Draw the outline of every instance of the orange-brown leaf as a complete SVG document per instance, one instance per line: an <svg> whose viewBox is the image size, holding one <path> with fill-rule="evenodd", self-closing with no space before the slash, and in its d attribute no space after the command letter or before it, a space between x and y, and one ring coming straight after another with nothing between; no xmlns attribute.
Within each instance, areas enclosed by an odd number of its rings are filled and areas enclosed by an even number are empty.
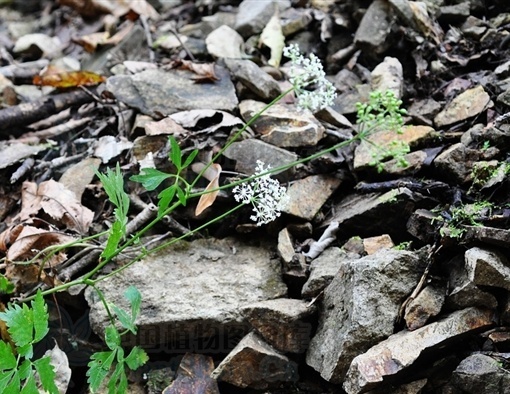
<svg viewBox="0 0 510 394"><path fill-rule="evenodd" d="M205 192L219 188L219 179L222 169L219 164L212 164L204 174L204 175L210 182L206 188ZM216 190L211 192L204 194L200 197L199 201L195 210L195 215L199 216L202 212L213 204L220 190Z"/></svg>
<svg viewBox="0 0 510 394"><path fill-rule="evenodd" d="M58 88L68 88L80 86L93 86L102 83L107 79L103 76L90 71L73 71L69 72L63 72L55 74L51 73L49 74L37 75L33 77L33 84L40 86L50 86Z"/></svg>

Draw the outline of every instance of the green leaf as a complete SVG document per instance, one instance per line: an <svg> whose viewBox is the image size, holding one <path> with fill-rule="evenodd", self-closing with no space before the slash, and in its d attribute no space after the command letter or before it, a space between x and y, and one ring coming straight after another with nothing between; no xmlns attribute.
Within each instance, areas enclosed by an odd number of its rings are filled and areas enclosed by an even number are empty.
<svg viewBox="0 0 510 394"><path fill-rule="evenodd" d="M120 345L121 340L120 339L120 335L116 328L112 325L110 325L106 327L105 332L105 341L108 347L112 350L113 350L117 349Z"/></svg>
<svg viewBox="0 0 510 394"><path fill-rule="evenodd" d="M189 166L193 161L197 155L199 151L197 150L199 149L196 149L192 151L186 159L183 165L183 168L185 168Z"/></svg>
<svg viewBox="0 0 510 394"><path fill-rule="evenodd" d="M25 382L24 386L20 392L20 394L39 394L39 392L36 385L35 379L33 374L31 374Z"/></svg>
<svg viewBox="0 0 510 394"><path fill-rule="evenodd" d="M179 187L177 187L177 195L180 202L183 206L186 206L186 203L187 201L185 192Z"/></svg>
<svg viewBox="0 0 510 394"><path fill-rule="evenodd" d="M43 357L33 362L33 363L40 378L42 386L46 392L48 392L51 394L58 394L59 392L58 388L55 383L56 374L53 367L50 362L51 362L50 357Z"/></svg>
<svg viewBox="0 0 510 394"><path fill-rule="evenodd" d="M134 286L129 286L124 293L125 298L128 300L131 306L132 320L133 324L136 318L139 314L141 309L141 301L142 299L141 294L138 289Z"/></svg>
<svg viewBox="0 0 510 394"><path fill-rule="evenodd" d="M89 385L91 391L94 392L99 389L101 384L108 374L115 357L117 351L108 351L104 352L98 352L91 355L91 360L88 364L89 368L86 373L86 376L88 376L87 382Z"/></svg>
<svg viewBox="0 0 510 394"><path fill-rule="evenodd" d="M114 304L112 304L112 308L114 312L119 320L122 326L135 334L136 334L136 326L134 325L132 317L124 310L118 307Z"/></svg>
<svg viewBox="0 0 510 394"><path fill-rule="evenodd" d="M26 357L31 358L32 354L31 350L31 346L33 339L33 329L34 327L33 312L25 303L23 306L15 305L9 305L7 309L3 312L0 312L0 319L4 321L8 327L8 331L11 337L11 338L18 348L18 353Z"/></svg>
<svg viewBox="0 0 510 394"><path fill-rule="evenodd" d="M175 195L177 186L173 185L169 187L160 192L158 196L159 200L158 205L158 216L162 216L164 212L169 206Z"/></svg>
<svg viewBox="0 0 510 394"><path fill-rule="evenodd" d="M110 201L117 207L116 214L117 219L121 222L126 218L129 207L129 197L124 190L124 182L119 163L117 163L115 173L109 167L106 174L102 174L96 171L96 174L102 183Z"/></svg>
<svg viewBox="0 0 510 394"><path fill-rule="evenodd" d="M25 359L18 368L17 370L20 378L20 380L24 380L28 378L32 373L32 364L30 360L26 359Z"/></svg>
<svg viewBox="0 0 510 394"><path fill-rule="evenodd" d="M179 173L182 168L181 163L182 157L181 150L179 145L175 138L172 136L169 137L170 147L171 149L169 154L169 158L173 164L177 167Z"/></svg>
<svg viewBox="0 0 510 394"><path fill-rule="evenodd" d="M15 289L15 285L11 282L5 276L0 274L0 294L9 294L13 293Z"/></svg>
<svg viewBox="0 0 510 394"><path fill-rule="evenodd" d="M148 168L143 168L143 173L129 177L133 181L141 183L147 191L151 191L156 189L163 181L173 176L173 175L162 172L156 169Z"/></svg>
<svg viewBox="0 0 510 394"><path fill-rule="evenodd" d="M19 394L20 390L20 377L18 371L15 371L11 378L10 382L9 383L3 391L2 389L2 394Z"/></svg>
<svg viewBox="0 0 510 394"><path fill-rule="evenodd" d="M0 373L0 393L4 393L6 388L8 385L11 379L17 371L13 370L5 373Z"/></svg>
<svg viewBox="0 0 510 394"><path fill-rule="evenodd" d="M117 252L117 248L125 233L125 227L119 221L115 221L110 229L108 239L105 247L101 254L101 258L107 259L111 258Z"/></svg>
<svg viewBox="0 0 510 394"><path fill-rule="evenodd" d="M125 361L129 368L134 371L135 370L144 365L149 359L149 358L146 352L141 348L136 346L132 348L132 349L128 356L126 357Z"/></svg>
<svg viewBox="0 0 510 394"><path fill-rule="evenodd" d="M117 364L115 369L109 380L108 387L108 394L123 394L127 392L127 379L125 374L124 365L121 363Z"/></svg>
<svg viewBox="0 0 510 394"><path fill-rule="evenodd" d="M8 370L9 369L13 369L17 366L17 362L10 344L7 343L3 341L0 341L0 371ZM0 378L1 380L1 375Z"/></svg>
<svg viewBox="0 0 510 394"><path fill-rule="evenodd" d="M33 311L33 321L35 333L34 342L38 342L44 338L47 334L49 330L48 324L49 316L47 309L47 306L43 297L39 289L35 298L31 303Z"/></svg>

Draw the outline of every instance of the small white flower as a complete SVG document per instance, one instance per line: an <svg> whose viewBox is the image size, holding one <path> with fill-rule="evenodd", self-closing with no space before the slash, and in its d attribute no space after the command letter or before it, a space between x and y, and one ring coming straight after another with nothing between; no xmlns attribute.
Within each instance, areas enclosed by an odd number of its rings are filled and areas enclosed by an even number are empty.
<svg viewBox="0 0 510 394"><path fill-rule="evenodd" d="M283 54L291 60L291 67L289 73L289 80L294 87L298 101L297 104L301 109L308 109L315 112L328 106L332 105L336 96L336 90L332 83L328 81L322 65L318 57L314 54L310 54L306 59L300 52L297 44L292 44L284 48ZM312 86L316 88L312 91L304 89Z"/></svg>
<svg viewBox="0 0 510 394"><path fill-rule="evenodd" d="M246 204L252 204L254 214L249 218L257 223L257 226L271 222L281 215L281 208L288 199L285 187L281 186L277 180L270 178L270 173L254 179L247 183L241 184L233 188L234 197L237 201ZM270 170L271 166L264 167L264 163L258 159L255 175L259 175Z"/></svg>

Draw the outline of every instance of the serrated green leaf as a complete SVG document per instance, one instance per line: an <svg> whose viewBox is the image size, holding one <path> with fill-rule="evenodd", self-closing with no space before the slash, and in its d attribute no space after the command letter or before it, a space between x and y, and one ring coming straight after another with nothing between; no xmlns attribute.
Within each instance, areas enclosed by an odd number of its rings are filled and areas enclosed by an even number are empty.
<svg viewBox="0 0 510 394"><path fill-rule="evenodd" d="M196 149L192 151L186 159L183 165L183 168L185 168L189 166L193 161L197 155L199 151L197 150L199 149Z"/></svg>
<svg viewBox="0 0 510 394"><path fill-rule="evenodd" d="M33 315L33 311L25 303L23 306L15 305L9 305L7 309L3 312L0 312L0 319L4 321L8 327L8 331L11 337L11 338L18 348L22 348L24 351L22 355L25 356L26 348L33 342L33 330L34 326Z"/></svg>
<svg viewBox="0 0 510 394"><path fill-rule="evenodd" d="M33 318L35 334L34 338L34 342L38 342L44 338L47 334L49 330L48 324L49 316L47 309L47 306L43 297L39 289L35 298L31 303L33 311Z"/></svg>
<svg viewBox="0 0 510 394"><path fill-rule="evenodd" d="M128 300L131 306L131 319L133 323L137 319L135 318L139 315L141 308L141 301L142 299L141 294L138 289L134 286L129 286L124 293L125 298Z"/></svg>
<svg viewBox="0 0 510 394"><path fill-rule="evenodd" d="M181 189L183 188L177 187L176 192L177 190L177 195L180 202L183 206L186 206L186 201L187 203L185 192Z"/></svg>
<svg viewBox="0 0 510 394"><path fill-rule="evenodd" d="M50 357L43 357L33 362L40 379L42 386L46 392L48 392L51 394L58 394L59 392L58 388L55 383L56 374L52 365L51 366L51 361Z"/></svg>
<svg viewBox="0 0 510 394"><path fill-rule="evenodd" d="M175 195L176 191L176 185L173 185L169 187L160 192L158 196L159 199L158 204L158 216L162 216L164 212L169 206Z"/></svg>
<svg viewBox="0 0 510 394"><path fill-rule="evenodd" d="M4 393L6 388L8 385L11 379L16 372L17 371L13 370L11 371L3 373L0 373L0 393Z"/></svg>
<svg viewBox="0 0 510 394"><path fill-rule="evenodd" d="M182 170L181 164L182 156L180 147L178 143L174 137L170 135L169 139L170 143L170 147L169 158L174 165L176 166L178 171Z"/></svg>
<svg viewBox="0 0 510 394"><path fill-rule="evenodd" d="M129 197L124 190L124 183L123 176L120 169L119 163L118 162L114 173L109 167L105 175L96 171L96 174L102 183L106 193L107 193L109 199L116 208L114 212L117 221L124 225L127 221L127 215L130 203Z"/></svg>
<svg viewBox="0 0 510 394"><path fill-rule="evenodd" d="M116 252L117 248L125 233L125 227L119 221L115 221L110 229L110 230L107 242L105 247L100 256L105 259L108 259L113 256Z"/></svg>
<svg viewBox="0 0 510 394"><path fill-rule="evenodd" d="M20 364L20 365L17 370L20 378L20 380L24 380L28 378L32 373L32 364L30 360L26 359Z"/></svg>
<svg viewBox="0 0 510 394"><path fill-rule="evenodd" d="M0 341L0 371L3 371L15 368L17 366L17 362L10 344L7 343L3 341Z"/></svg>
<svg viewBox="0 0 510 394"><path fill-rule="evenodd" d="M135 370L144 365L149 359L149 358L146 352L141 348L136 346L132 348L132 349L128 356L125 358L125 362L131 370Z"/></svg>
<svg viewBox="0 0 510 394"><path fill-rule="evenodd" d="M15 285L11 282L8 279L8 278L3 275L0 275L0 294L9 294L13 293L15 289Z"/></svg>
<svg viewBox="0 0 510 394"><path fill-rule="evenodd" d="M108 374L114 360L117 351L107 351L105 352L98 352L91 355L91 360L88 364L89 369L87 370L86 375L88 377L87 382L89 385L91 391L94 392L99 388L101 384Z"/></svg>
<svg viewBox="0 0 510 394"><path fill-rule="evenodd" d="M20 393L21 394L39 394L39 392L36 385L35 379L33 374L29 376L27 380L26 380Z"/></svg>
<svg viewBox="0 0 510 394"><path fill-rule="evenodd" d="M122 326L135 334L136 334L136 328L133 323L132 320L131 316L124 310L120 308L113 304L111 307L119 320Z"/></svg>
<svg viewBox="0 0 510 394"><path fill-rule="evenodd" d="M10 382L8 384L2 392L2 394L19 394L20 390L20 377L18 371L16 371L12 374Z"/></svg>
<svg viewBox="0 0 510 394"><path fill-rule="evenodd" d="M173 176L172 175L160 171L156 169L148 168L144 168L142 173L138 175L134 175L130 177L130 180L141 183L147 191L151 191L156 189L163 181Z"/></svg>
<svg viewBox="0 0 510 394"><path fill-rule="evenodd" d="M120 345L120 335L116 328L112 325L110 325L106 327L105 332L105 341L108 347L112 350L113 350L117 349Z"/></svg>

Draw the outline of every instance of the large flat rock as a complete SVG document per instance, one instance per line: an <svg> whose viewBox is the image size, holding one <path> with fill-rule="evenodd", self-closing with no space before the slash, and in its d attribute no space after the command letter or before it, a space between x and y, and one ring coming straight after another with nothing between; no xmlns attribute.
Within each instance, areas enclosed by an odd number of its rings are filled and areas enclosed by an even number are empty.
<svg viewBox="0 0 510 394"><path fill-rule="evenodd" d="M179 242L134 264L118 275L99 282L97 286L107 300L128 309L122 293L131 285L135 285L142 294L142 310L137 322L139 330L136 338L126 338L126 345L140 345L148 349L152 347L160 351L178 348L180 352L201 350L224 351L233 348L249 328L241 314L242 307L256 302L286 296L287 288L281 279L280 262L272 257L270 249L266 246L249 246L231 238L221 240L202 239L191 242ZM90 307L90 322L93 330L101 336L108 323L105 309L93 289L87 288L85 295ZM214 343L200 340L209 337L222 337L222 343Z"/></svg>

